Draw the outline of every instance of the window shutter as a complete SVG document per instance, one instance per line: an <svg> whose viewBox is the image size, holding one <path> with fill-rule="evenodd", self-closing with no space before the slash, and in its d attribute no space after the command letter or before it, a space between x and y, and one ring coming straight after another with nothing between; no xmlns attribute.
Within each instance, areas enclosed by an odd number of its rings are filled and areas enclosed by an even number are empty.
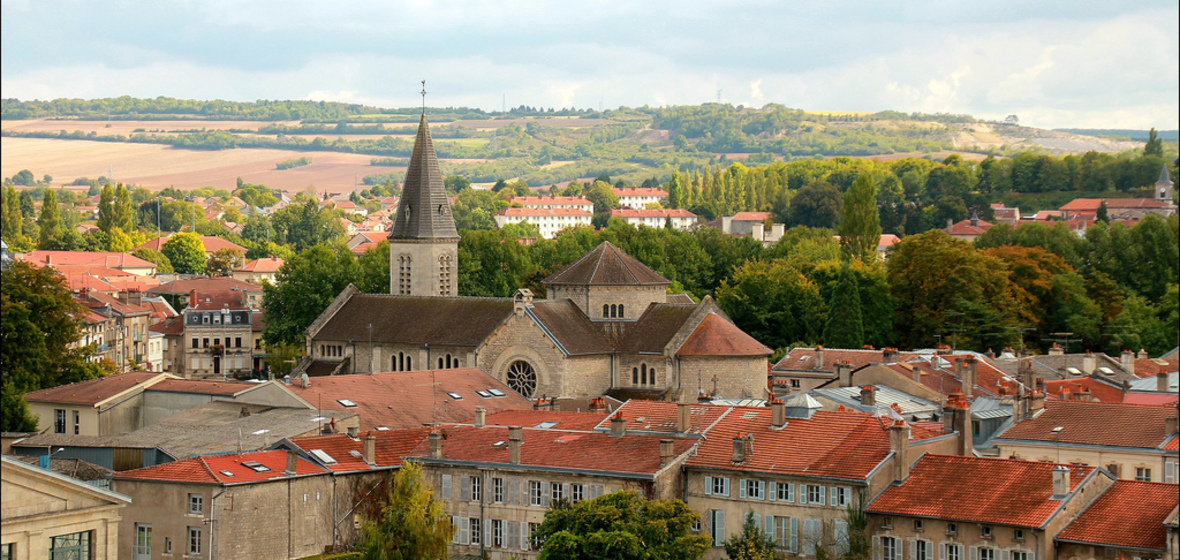
<svg viewBox="0 0 1180 560"><path fill-rule="evenodd" d="M729 477L723 477L719 479L722 481L721 486L721 490L720 495L725 497L729 497Z"/></svg>
<svg viewBox="0 0 1180 560"><path fill-rule="evenodd" d="M808 485L804 484L800 484L799 487L798 503L804 505L808 503Z"/></svg>
<svg viewBox="0 0 1180 560"><path fill-rule="evenodd" d="M443 474L441 478L441 495L445 501L452 499L452 475L448 474Z"/></svg>
<svg viewBox="0 0 1180 560"><path fill-rule="evenodd" d="M822 486L818 486L819 490L818 492L819 498L819 505L826 505L826 489Z"/></svg>
<svg viewBox="0 0 1180 560"><path fill-rule="evenodd" d="M1165 461L1164 468L1164 483L1172 483L1176 482L1176 473L1177 463L1170 461Z"/></svg>
<svg viewBox="0 0 1180 560"><path fill-rule="evenodd" d="M792 503L795 499L795 484L789 482L787 485L788 490L787 493L787 501Z"/></svg>
<svg viewBox="0 0 1180 560"><path fill-rule="evenodd" d="M722 546L727 539L726 535L725 518L725 511L721 510L716 510L716 520L717 533L715 536L715 544L718 546Z"/></svg>
<svg viewBox="0 0 1180 560"><path fill-rule="evenodd" d="M546 508L550 507L551 493L551 488L546 488L546 484L542 483L541 490L541 505Z"/></svg>
<svg viewBox="0 0 1180 560"><path fill-rule="evenodd" d="M766 481L758 481L759 499L763 500L767 500L766 487Z"/></svg>
<svg viewBox="0 0 1180 560"><path fill-rule="evenodd" d="M461 535L458 529L458 524L459 518L455 516L451 516L452 529L454 529L452 537L452 544L461 544Z"/></svg>
<svg viewBox="0 0 1180 560"><path fill-rule="evenodd" d="M882 560L882 552L881 537L874 535L872 538L872 551L874 560Z"/></svg>
<svg viewBox="0 0 1180 560"><path fill-rule="evenodd" d="M838 495L837 497L838 491L838 487L830 487L830 499L829 503L833 506L839 506Z"/></svg>
<svg viewBox="0 0 1180 560"><path fill-rule="evenodd" d="M460 518L458 530L459 535L459 544L466 545L470 544L470 518Z"/></svg>
<svg viewBox="0 0 1180 560"><path fill-rule="evenodd" d="M493 538L493 525L497 522L494 520L484 520L483 525L484 537L482 542L484 547L489 548L494 547Z"/></svg>
<svg viewBox="0 0 1180 560"><path fill-rule="evenodd" d="M979 560L979 549L975 545L970 547L970 560Z"/></svg>
<svg viewBox="0 0 1180 560"><path fill-rule="evenodd" d="M774 524L775 516L771 515L766 515L765 517L764 532L767 537L773 539L774 537Z"/></svg>
<svg viewBox="0 0 1180 560"><path fill-rule="evenodd" d="M918 559L917 540L912 538L907 538L906 541L910 550L910 560L925 560L923 559Z"/></svg>
<svg viewBox="0 0 1180 560"><path fill-rule="evenodd" d="M767 486L767 499L770 501L777 501L777 488L778 484L775 482L770 482Z"/></svg>
<svg viewBox="0 0 1180 560"><path fill-rule="evenodd" d="M704 476L704 495L712 495L712 485L713 477L709 476Z"/></svg>
<svg viewBox="0 0 1180 560"><path fill-rule="evenodd" d="M939 560L946 560L947 554L947 545L944 543L939 543Z"/></svg>
<svg viewBox="0 0 1180 560"><path fill-rule="evenodd" d="M529 524L526 522L521 522L521 544L520 548L525 551L530 550L529 531Z"/></svg>
<svg viewBox="0 0 1180 560"><path fill-rule="evenodd" d="M464 475L459 477L460 479L460 501L470 501L471 497L471 477Z"/></svg>
<svg viewBox="0 0 1180 560"><path fill-rule="evenodd" d="M518 501L521 495L520 484L520 479L514 477L508 478L507 499L508 505L519 505Z"/></svg>
<svg viewBox="0 0 1180 560"><path fill-rule="evenodd" d="M563 498L570 502L571 498L571 487L570 483L564 483L562 487L563 489L562 494Z"/></svg>
<svg viewBox="0 0 1180 560"><path fill-rule="evenodd" d="M520 545L520 522L514 521L509 521L508 524L506 548L513 549L518 549Z"/></svg>
<svg viewBox="0 0 1180 560"><path fill-rule="evenodd" d="M746 479L738 479L739 487L739 497L745 499L743 498L747 498L746 483Z"/></svg>
<svg viewBox="0 0 1180 560"><path fill-rule="evenodd" d="M798 519L792 516L789 520L789 536L788 547L790 552L797 553L798 551Z"/></svg>
<svg viewBox="0 0 1180 560"><path fill-rule="evenodd" d="M753 515L754 519L754 524L756 528L761 528L762 526L762 518L761 514L754 513L756 514ZM743 525L743 531L744 529L744 523Z"/></svg>
<svg viewBox="0 0 1180 560"><path fill-rule="evenodd" d="M1001 549L999 552L999 560L1009 560L1010 556L1009 551L1006 549Z"/></svg>

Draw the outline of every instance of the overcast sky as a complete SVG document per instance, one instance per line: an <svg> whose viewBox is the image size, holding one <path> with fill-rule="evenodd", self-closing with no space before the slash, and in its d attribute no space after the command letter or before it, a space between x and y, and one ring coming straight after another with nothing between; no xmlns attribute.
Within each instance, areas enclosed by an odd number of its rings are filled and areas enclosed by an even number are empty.
<svg viewBox="0 0 1180 560"><path fill-rule="evenodd" d="M1023 124L1042 127L1145 128L1176 129L1180 120L1180 9L1176 0L1089 0L933 1L775 0L739 2L679 0L453 1L135 1L3 0L0 17L0 87L4 98L35 99L120 96L247 100L266 99L336 100L392 107L418 105L419 80L426 79L430 106L469 106L498 111L501 106L580 107L692 104L717 100L755 106L774 103L807 110L956 112L991 119L1017 113Z"/></svg>

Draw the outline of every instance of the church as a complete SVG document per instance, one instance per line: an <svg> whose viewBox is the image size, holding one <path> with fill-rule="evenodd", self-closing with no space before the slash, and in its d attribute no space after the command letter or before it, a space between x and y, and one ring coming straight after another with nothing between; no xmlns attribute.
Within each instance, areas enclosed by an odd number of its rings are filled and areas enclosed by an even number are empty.
<svg viewBox="0 0 1180 560"><path fill-rule="evenodd" d="M459 235L454 224L426 119L423 113L390 237L390 293L365 295L350 284L306 330L306 357L293 374L312 376L467 367L478 367L528 398L584 399L600 396L695 401L704 394L717 398L766 398L769 349L735 326L708 295L697 304L684 294L666 294L670 281L607 241L542 281L549 299L535 299L528 289L520 289L510 298L458 297L456 282Z"/></svg>

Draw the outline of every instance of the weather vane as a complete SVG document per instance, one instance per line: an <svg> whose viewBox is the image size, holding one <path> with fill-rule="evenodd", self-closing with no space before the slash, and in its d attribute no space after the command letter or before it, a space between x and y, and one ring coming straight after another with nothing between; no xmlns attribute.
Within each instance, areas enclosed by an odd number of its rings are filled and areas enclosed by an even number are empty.
<svg viewBox="0 0 1180 560"><path fill-rule="evenodd" d="M422 79L421 83L422 85L422 89L420 93L422 97L422 109L423 115L425 112L425 97L427 93L425 86L426 81Z"/></svg>

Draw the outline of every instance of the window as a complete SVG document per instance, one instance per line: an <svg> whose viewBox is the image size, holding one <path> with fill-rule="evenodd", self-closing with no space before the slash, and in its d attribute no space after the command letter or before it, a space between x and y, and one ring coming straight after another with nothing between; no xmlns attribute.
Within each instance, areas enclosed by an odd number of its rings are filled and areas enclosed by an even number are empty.
<svg viewBox="0 0 1180 560"><path fill-rule="evenodd" d="M188 527L188 554L201 554L201 543L202 529L199 527Z"/></svg>
<svg viewBox="0 0 1180 560"><path fill-rule="evenodd" d="M171 537L165 537L164 544L164 554L172 554L172 541Z"/></svg>
<svg viewBox="0 0 1180 560"><path fill-rule="evenodd" d="M794 550L794 545L791 538L791 526L794 520L788 517L778 516L773 516L771 538L774 543L776 548L784 550Z"/></svg>
<svg viewBox="0 0 1180 560"><path fill-rule="evenodd" d="M1136 470L1135 481L1151 481L1151 468L1137 467Z"/></svg>
<svg viewBox="0 0 1180 560"><path fill-rule="evenodd" d="M213 346L218 347L216 346L221 346L221 339L219 338L214 338L213 341Z"/></svg>
<svg viewBox="0 0 1180 560"><path fill-rule="evenodd" d="M946 528L946 533L949 535L953 535L957 533L957 525L954 523L947 523Z"/></svg>
<svg viewBox="0 0 1180 560"><path fill-rule="evenodd" d="M469 521L470 532L469 543L472 545L477 545L481 544L482 529L481 524L481 518L470 518Z"/></svg>
<svg viewBox="0 0 1180 560"><path fill-rule="evenodd" d="M729 479L726 477L706 477L712 479L707 481L709 483L707 488L709 489L708 494L727 496L729 495Z"/></svg>
<svg viewBox="0 0 1180 560"><path fill-rule="evenodd" d="M1022 541L1024 538L1024 533L1023 529L1015 529L1013 532L1013 536L1014 540Z"/></svg>
<svg viewBox="0 0 1180 560"><path fill-rule="evenodd" d="M996 550L992 548L985 547L981 547L978 551L978 560L996 560Z"/></svg>
<svg viewBox="0 0 1180 560"><path fill-rule="evenodd" d="M924 528L924 520L920 519L914 519L913 521L914 531L922 531Z"/></svg>
<svg viewBox="0 0 1180 560"><path fill-rule="evenodd" d="M807 497L808 503L817 504L822 504L824 500L823 491L823 487L816 485L807 485Z"/></svg>
<svg viewBox="0 0 1180 560"><path fill-rule="evenodd" d="M962 545L946 544L946 556L945 560L964 560L962 554Z"/></svg>
<svg viewBox="0 0 1180 560"><path fill-rule="evenodd" d="M144 556L150 557L151 553L151 531L152 529L150 524L137 524L135 525L136 533L136 538L134 548L135 557Z"/></svg>
<svg viewBox="0 0 1180 560"><path fill-rule="evenodd" d="M721 510L710 510L710 524L709 533L713 536L713 546L723 546L727 538L725 527L725 511Z"/></svg>
<svg viewBox="0 0 1180 560"><path fill-rule="evenodd" d="M452 257L448 253L439 257L439 296L451 296L451 285Z"/></svg>
<svg viewBox="0 0 1180 560"><path fill-rule="evenodd" d="M482 500L482 478L478 477L471 477L470 486L470 496L469 501L473 501L477 502Z"/></svg>
<svg viewBox="0 0 1180 560"><path fill-rule="evenodd" d="M0 560L11 560L15 556L13 543L6 543L0 546Z"/></svg>
<svg viewBox="0 0 1180 560"><path fill-rule="evenodd" d="M883 560L900 560L898 553L897 539L890 537L881 537L880 540L882 548L882 556Z"/></svg>
<svg viewBox="0 0 1180 560"><path fill-rule="evenodd" d="M916 540L913 547L914 555L913 560L932 560L930 554L929 545L928 541Z"/></svg>
<svg viewBox="0 0 1180 560"><path fill-rule="evenodd" d="M992 537L992 528L986 525L981 527L981 537L988 538Z"/></svg>
<svg viewBox="0 0 1180 560"><path fill-rule="evenodd" d="M832 489L832 493L833 497L831 505L838 507L845 507L849 505L850 499L851 489L843 487L837 487Z"/></svg>
<svg viewBox="0 0 1180 560"><path fill-rule="evenodd" d="M1009 554L1010 560L1031 560L1031 556L1028 552L1018 551L1011 551Z"/></svg>
<svg viewBox="0 0 1180 560"><path fill-rule="evenodd" d="M602 313L603 318L609 318L609 305L604 303L603 308L603 315Z"/></svg>
<svg viewBox="0 0 1180 560"><path fill-rule="evenodd" d="M763 492L765 486L765 482L754 480L745 480L745 496L750 499L764 499Z"/></svg>
<svg viewBox="0 0 1180 560"><path fill-rule="evenodd" d="M236 348L241 348L243 347L242 342L242 338L240 337L235 337L235 343L234 343Z"/></svg>
<svg viewBox="0 0 1180 560"><path fill-rule="evenodd" d="M410 256L403 254L398 257L398 277L399 295L411 295L412 273L412 260Z"/></svg>
<svg viewBox="0 0 1180 560"><path fill-rule="evenodd" d="M59 434L66 434L66 411L63 409L55 409L55 416L54 433Z"/></svg>
<svg viewBox="0 0 1180 560"><path fill-rule="evenodd" d="M529 493L530 505L537 506L541 506L543 502L542 482L538 481L529 481Z"/></svg>
<svg viewBox="0 0 1180 560"><path fill-rule="evenodd" d="M533 546L533 542L529 537L529 535L535 535L541 524L529 522L527 525L528 532L524 536L524 541L522 548L529 550L536 550L537 548ZM543 540L541 540L535 544L542 547L543 544Z"/></svg>
<svg viewBox="0 0 1180 560"><path fill-rule="evenodd" d="M55 536L50 538L50 545L49 556L50 560L70 560L81 559L83 560L92 558L91 551L91 543L92 535L90 531Z"/></svg>
<svg viewBox="0 0 1180 560"><path fill-rule="evenodd" d="M555 483L550 483L550 498L552 504L564 498L563 485L560 483L553 482Z"/></svg>
<svg viewBox="0 0 1180 560"><path fill-rule="evenodd" d="M202 337L202 344L203 348L208 348L210 344L210 340L208 337L204 337L203 339Z"/></svg>
<svg viewBox="0 0 1180 560"><path fill-rule="evenodd" d="M200 494L188 494L189 502L189 513L194 514L201 514L203 511L203 496Z"/></svg>
<svg viewBox="0 0 1180 560"><path fill-rule="evenodd" d="M794 502L794 484L784 483L778 483L775 488L775 497L777 501Z"/></svg>
<svg viewBox="0 0 1180 560"><path fill-rule="evenodd" d="M199 343L198 338L194 337L191 341L191 346L193 349L197 349L199 347Z"/></svg>
<svg viewBox="0 0 1180 560"><path fill-rule="evenodd" d="M75 410L73 413L73 431L74 435L80 435L80 411Z"/></svg>
<svg viewBox="0 0 1180 560"><path fill-rule="evenodd" d="M790 383L791 388L800 388L801 384L800 380L796 379L792 379L791 378Z"/></svg>
<svg viewBox="0 0 1180 560"><path fill-rule="evenodd" d="M497 548L504 546L504 520L492 520L492 541L491 546Z"/></svg>
<svg viewBox="0 0 1180 560"><path fill-rule="evenodd" d="M570 485L570 499L571 503L576 503L585 499L585 485L576 483Z"/></svg>
<svg viewBox="0 0 1180 560"><path fill-rule="evenodd" d="M496 503L504 503L504 479L497 477L492 479L492 501Z"/></svg>

